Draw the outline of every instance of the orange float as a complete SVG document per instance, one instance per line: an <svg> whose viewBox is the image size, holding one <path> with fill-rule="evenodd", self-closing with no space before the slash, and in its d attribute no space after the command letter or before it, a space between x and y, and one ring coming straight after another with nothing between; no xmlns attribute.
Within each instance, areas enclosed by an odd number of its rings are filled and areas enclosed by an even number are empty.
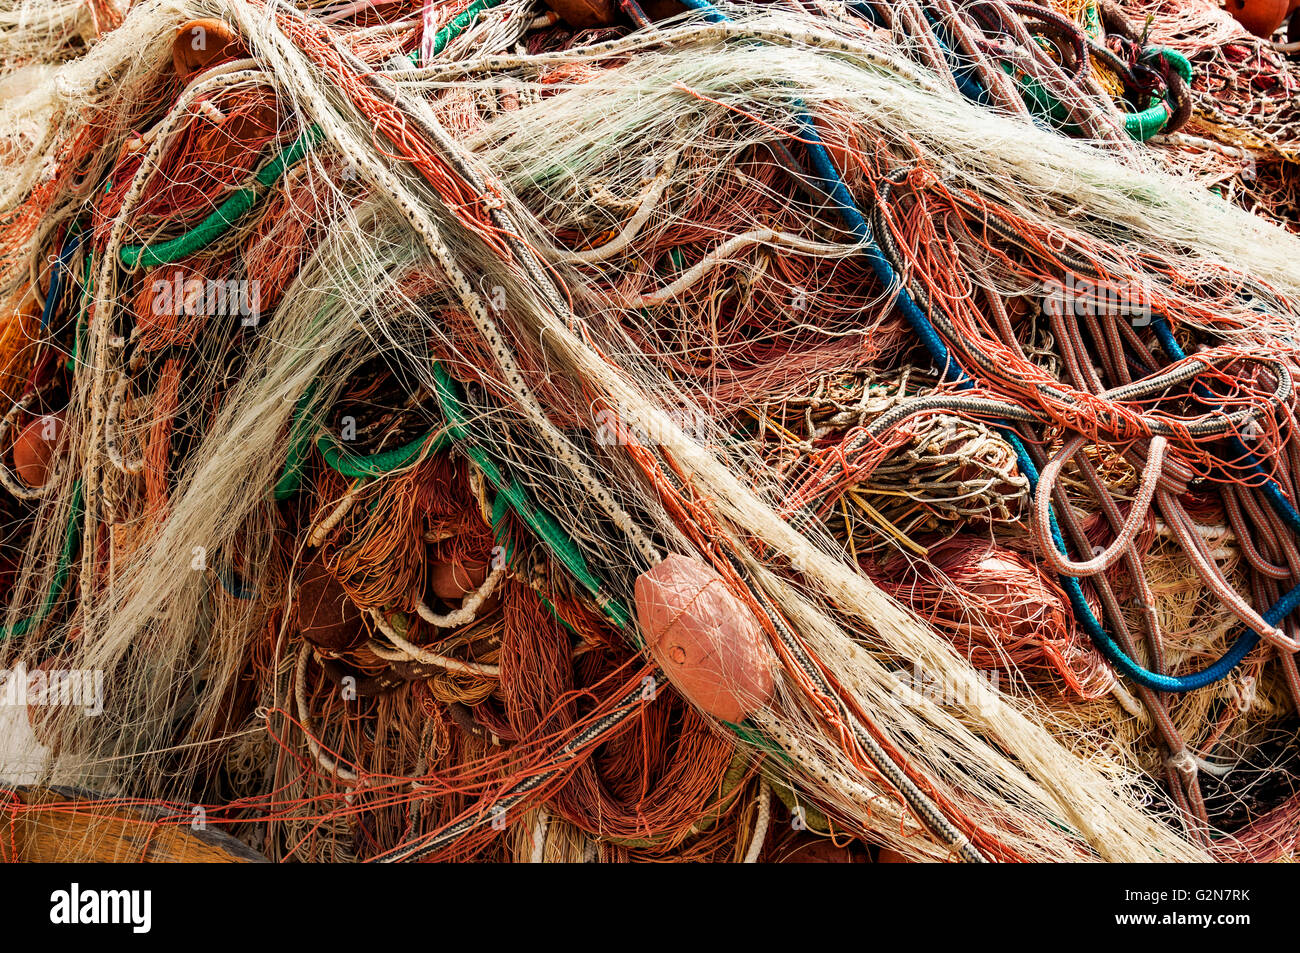
<svg viewBox="0 0 1300 953"><path fill-rule="evenodd" d="M1263 38L1268 38L1279 29L1294 6L1289 0L1226 0L1225 8L1243 27L1256 36Z"/></svg>
<svg viewBox="0 0 1300 953"><path fill-rule="evenodd" d="M190 21L179 28L173 42L173 65L178 75L187 83L194 75L221 62L245 58L250 55L248 49L227 23L218 19L205 18Z"/></svg>
<svg viewBox="0 0 1300 953"><path fill-rule="evenodd" d="M26 684L14 687L15 693L21 690L29 725L36 740L54 756L66 751L76 732L69 730L68 717L93 717L102 713L106 701L102 694L106 687L102 680L97 684L91 672L67 672L68 661L65 655L55 655L28 669L19 666L11 674L11 678L22 678Z"/></svg>
<svg viewBox="0 0 1300 953"><path fill-rule="evenodd" d="M547 5L567 23L571 26L580 29L587 29L611 26L617 21L613 0L547 0Z"/></svg>
<svg viewBox="0 0 1300 953"><path fill-rule="evenodd" d="M641 5L646 15L651 21L656 22L684 13L688 8L679 0L646 0Z"/></svg>
<svg viewBox="0 0 1300 953"><path fill-rule="evenodd" d="M698 559L673 554L636 579L634 594L637 615L648 649L675 687L698 708L722 721L738 723L769 700L774 686L773 659L759 624L745 604L733 593L721 576Z"/></svg>
<svg viewBox="0 0 1300 953"><path fill-rule="evenodd" d="M838 846L830 838L815 838L809 837L787 848L781 859L780 863L870 863L870 857L865 851L851 843L844 846Z"/></svg>
<svg viewBox="0 0 1300 953"><path fill-rule="evenodd" d="M429 585L436 596L449 601L456 602L483 585L489 573L488 561L456 556L452 558L435 563L431 568L429 574Z"/></svg>
<svg viewBox="0 0 1300 953"><path fill-rule="evenodd" d="M876 863L912 863L912 861L898 851L888 848L882 847L878 849Z"/></svg>
<svg viewBox="0 0 1300 953"><path fill-rule="evenodd" d="M336 578L319 559L313 559L305 568L295 596L299 629L305 638L324 652L332 654L355 648L365 640L365 634L361 624L361 613Z"/></svg>
<svg viewBox="0 0 1300 953"><path fill-rule="evenodd" d="M34 343L38 336L42 312L28 292L20 305L9 312L8 319L0 323L0 393L8 394L21 389L22 380L31 369L33 356L37 352Z"/></svg>
<svg viewBox="0 0 1300 953"><path fill-rule="evenodd" d="M32 488L44 486L49 477L50 464L63 432L64 422L62 414L52 414L32 420L20 433L13 447L13 460L15 473L23 483Z"/></svg>
<svg viewBox="0 0 1300 953"><path fill-rule="evenodd" d="M850 120L843 109L828 102L822 106L813 118L817 133L845 184L852 188L861 186L866 180L866 166L852 130Z"/></svg>
<svg viewBox="0 0 1300 953"><path fill-rule="evenodd" d="M264 99L252 103L240 111L224 115L214 127L210 149L212 153L204 157L207 164L219 167L234 167L246 160L251 143L263 143L276 134L280 114L274 101Z"/></svg>

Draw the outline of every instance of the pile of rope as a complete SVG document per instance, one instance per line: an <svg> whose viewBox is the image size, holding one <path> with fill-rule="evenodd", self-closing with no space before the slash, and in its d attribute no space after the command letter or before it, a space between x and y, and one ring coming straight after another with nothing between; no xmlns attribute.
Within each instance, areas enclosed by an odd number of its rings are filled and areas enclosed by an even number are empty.
<svg viewBox="0 0 1300 953"><path fill-rule="evenodd" d="M0 24L0 329L3 666L27 702L1 724L0 780L96 791L94 808L188 826L200 815L271 859L299 861L1272 860L1300 851L1293 737L1300 700L1299 444L1295 430L1300 251L1289 206L1223 187L1231 146L1210 139L1202 55L1110 3L1003 0L654 0L138 0L129 6L70 4L59 29L20 14ZM75 677L100 687L91 706L33 691Z"/></svg>

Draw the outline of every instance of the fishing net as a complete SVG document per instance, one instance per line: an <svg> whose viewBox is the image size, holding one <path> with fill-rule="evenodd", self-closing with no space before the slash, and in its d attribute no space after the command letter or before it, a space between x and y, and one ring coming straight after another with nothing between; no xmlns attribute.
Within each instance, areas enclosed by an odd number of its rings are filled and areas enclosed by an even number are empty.
<svg viewBox="0 0 1300 953"><path fill-rule="evenodd" d="M272 861L1272 860L1294 856L1300 578L1294 383L1300 302L1290 59L1221 12L1182 4L952 0L747 2L140 0L129 5L9 2L0 17L0 450L3 616L5 821L13 831L63 815L114 818L83 846L122 860L119 829L215 828Z"/></svg>

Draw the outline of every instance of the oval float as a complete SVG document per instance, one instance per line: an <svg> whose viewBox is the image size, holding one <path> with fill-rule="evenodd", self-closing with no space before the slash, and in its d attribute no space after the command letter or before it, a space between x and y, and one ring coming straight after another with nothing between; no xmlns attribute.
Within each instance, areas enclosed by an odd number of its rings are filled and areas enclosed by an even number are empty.
<svg viewBox="0 0 1300 953"><path fill-rule="evenodd" d="M1291 5L1288 0L1227 0L1225 8L1244 28L1257 37L1268 39L1282 24L1286 18Z"/></svg>
<svg viewBox="0 0 1300 953"><path fill-rule="evenodd" d="M187 82L196 74L220 62L249 57L249 51L227 22L218 19L206 18L189 21L179 28L173 42L173 63L175 70L182 80Z"/></svg>
<svg viewBox="0 0 1300 953"><path fill-rule="evenodd" d="M610 26L614 24L616 19L614 4L611 0L546 0L547 5L567 23L574 28L585 29Z"/></svg>
<svg viewBox="0 0 1300 953"><path fill-rule="evenodd" d="M636 579L634 594L637 616L647 641L647 648L679 691L698 708L722 721L738 723L770 699L774 685L773 659L762 630L749 608L733 593L720 575L698 559L672 554Z"/></svg>
<svg viewBox="0 0 1300 953"><path fill-rule="evenodd" d="M64 429L64 420L61 413L35 418L22 430L14 444L12 453L14 469L19 479L28 486L34 488L44 486L49 477L50 464Z"/></svg>
<svg viewBox="0 0 1300 953"><path fill-rule="evenodd" d="M487 561L453 555L451 558L434 563L429 572L429 586L438 597L449 601L456 602L477 589L485 582L489 573Z"/></svg>
<svg viewBox="0 0 1300 953"><path fill-rule="evenodd" d="M359 646L365 640L360 611L336 578L318 558L306 565L294 596L299 627L305 638L324 651L330 653L342 652Z"/></svg>

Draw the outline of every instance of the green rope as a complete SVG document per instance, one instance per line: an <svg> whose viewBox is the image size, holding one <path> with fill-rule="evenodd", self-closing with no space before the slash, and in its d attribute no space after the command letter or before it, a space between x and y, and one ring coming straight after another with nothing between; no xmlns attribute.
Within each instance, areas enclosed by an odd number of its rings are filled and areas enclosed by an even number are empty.
<svg viewBox="0 0 1300 953"><path fill-rule="evenodd" d="M94 270L93 265L94 254L93 250L88 250L85 259L85 277L82 283L82 291L79 302L78 314L74 332L72 350L65 363L65 368L75 374L76 368L76 359L80 349L82 333L85 325L86 311L89 304L93 297Z"/></svg>
<svg viewBox="0 0 1300 953"><path fill-rule="evenodd" d="M1125 115L1124 122L1127 133L1137 141L1146 141L1163 130L1174 112L1166 101L1154 97L1149 108L1139 113ZM1163 59L1177 72L1189 87L1192 82L1193 68L1191 62L1182 54L1170 48L1156 48L1143 55L1145 59Z"/></svg>
<svg viewBox="0 0 1300 953"><path fill-rule="evenodd" d="M306 411L314 397L315 387L314 382L304 393L296 405L293 421L291 425L289 447L284 469L273 489L273 497L277 502L292 498L298 491L311 440L310 430L305 423Z"/></svg>
<svg viewBox="0 0 1300 953"><path fill-rule="evenodd" d="M194 228L175 238L156 244L121 247L119 254L122 264L127 267L141 266L146 268L176 262L202 249L222 236L255 205L263 190L274 184L290 166L295 165L322 136L320 129L313 125L298 136L293 143L259 171L255 177L256 185L243 188L235 192Z"/></svg>
<svg viewBox="0 0 1300 953"><path fill-rule="evenodd" d="M1140 112L1123 114L1125 132L1136 141L1146 141L1163 130L1174 112L1168 103L1158 97L1153 97L1148 107ZM1080 131L1067 121L1067 114L1063 104L1045 90L1037 80L1023 79L1017 82L1023 96L1034 111L1049 118L1055 126L1070 134L1076 134ZM1192 79L1193 69L1191 62L1179 52L1168 48L1156 48L1147 53L1147 58L1163 58L1190 86ZM1008 63L1001 63L1003 70L1014 77L1014 67Z"/></svg>
<svg viewBox="0 0 1300 953"><path fill-rule="evenodd" d="M448 423L448 431L493 486L579 583L585 588L605 614L621 629L630 629L631 615L623 603L606 592L602 582L591 570L578 547L548 513L534 505L522 489L506 477L491 457L475 440L467 428L467 417L458 397L456 383L440 363L434 362L435 393Z"/></svg>
<svg viewBox="0 0 1300 953"><path fill-rule="evenodd" d="M632 618L626 606L606 593L602 582L591 570L578 547L548 513L537 507L519 486L507 478L491 457L474 439L467 427L467 417L459 400L456 383L441 364L435 363L435 392L448 426L440 432L432 431L402 447L369 457L351 454L323 435L316 444L329 466L344 475L356 478L371 478L383 475L427 454L443 449L454 438L498 492L493 511L494 528L503 517L507 505L518 513L525 523L589 593L610 619L621 628L629 629ZM306 411L314 394L314 386L299 400L291 427L290 446L284 470L273 490L276 501L288 499L297 492L306 460Z"/></svg>
<svg viewBox="0 0 1300 953"><path fill-rule="evenodd" d="M82 508L82 483L77 479L73 489L72 506L65 534L64 544L56 570L43 604L36 614L21 620L0 632L0 641L15 636L21 637L48 617L68 579L72 558L77 546L79 535L78 531Z"/></svg>
<svg viewBox="0 0 1300 953"><path fill-rule="evenodd" d="M1137 141L1144 142L1160 132L1165 126L1172 114L1171 108L1162 100L1154 99L1152 105L1147 109L1139 113L1124 114L1124 123L1125 129L1129 136Z"/></svg>
<svg viewBox="0 0 1300 953"><path fill-rule="evenodd" d="M448 44L468 28L480 12L498 5L503 0L477 0L450 21L434 35L432 57L440 54Z"/></svg>
<svg viewBox="0 0 1300 953"><path fill-rule="evenodd" d="M321 435L315 444L329 467L344 476L352 478L375 478L403 467L416 458L423 458L446 447L450 442L447 433L432 430L401 447L368 456L353 453L338 444L327 435Z"/></svg>
<svg viewBox="0 0 1300 953"><path fill-rule="evenodd" d="M1177 71L1185 82L1190 85L1193 79L1193 67L1190 60L1183 54L1171 48L1160 47L1153 50L1152 56L1166 60Z"/></svg>
<svg viewBox="0 0 1300 953"><path fill-rule="evenodd" d="M1139 141L1145 141L1163 130L1174 112L1166 101L1154 98L1148 109L1136 114L1126 114L1124 120L1126 130L1131 137ZM1189 87L1192 82L1193 68L1191 62L1182 54L1170 48L1155 48L1143 57L1147 59L1163 59L1177 72Z"/></svg>
<svg viewBox="0 0 1300 953"><path fill-rule="evenodd" d="M373 479L387 474L446 447L449 442L447 433L432 430L403 446L369 456L353 453L337 444L325 433L316 439L316 445L328 466L345 477L357 479ZM284 469L273 490L274 500L282 501L293 497L299 490L311 437L303 420L314 393L313 386L298 400L290 430L291 436Z"/></svg>

